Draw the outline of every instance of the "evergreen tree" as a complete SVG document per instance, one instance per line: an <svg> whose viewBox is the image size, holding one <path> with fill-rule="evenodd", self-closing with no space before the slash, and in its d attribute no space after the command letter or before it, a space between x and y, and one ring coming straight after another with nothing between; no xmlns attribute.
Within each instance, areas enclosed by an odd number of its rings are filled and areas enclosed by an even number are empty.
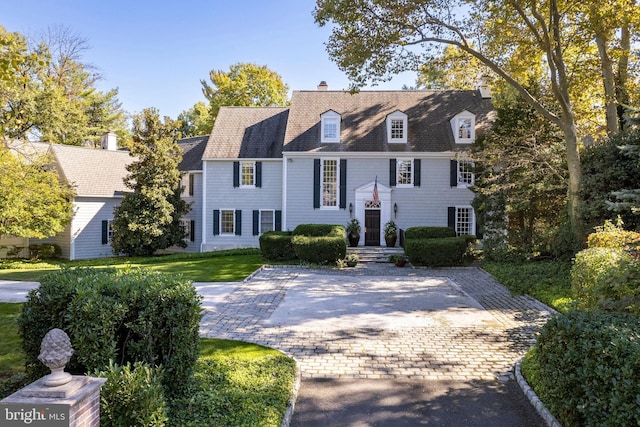
<svg viewBox="0 0 640 427"><path fill-rule="evenodd" d="M156 109L146 109L140 114L133 117L133 140L128 148L135 159L127 168L130 173L125 179L125 185L134 192L125 195L121 204L114 210L112 249L115 254L122 253L131 256L149 256L157 251L174 245L185 247L185 232L180 226L180 220L191 208L181 199L180 174L178 166L182 158L181 150L175 140L176 124L167 117L162 123Z"/></svg>

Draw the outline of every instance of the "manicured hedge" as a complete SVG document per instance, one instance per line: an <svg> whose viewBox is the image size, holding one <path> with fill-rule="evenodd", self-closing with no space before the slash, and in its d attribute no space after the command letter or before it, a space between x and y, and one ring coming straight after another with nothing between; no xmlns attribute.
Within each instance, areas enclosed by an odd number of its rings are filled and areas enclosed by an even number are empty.
<svg viewBox="0 0 640 427"><path fill-rule="evenodd" d="M293 231L293 236L300 235L312 237L323 237L327 236L338 237L346 238L346 232L344 226L340 225L324 224L299 224Z"/></svg>
<svg viewBox="0 0 640 427"><path fill-rule="evenodd" d="M410 227L406 229L405 234L405 239L441 238L456 237L456 232L454 228L448 227L424 226L420 226L418 227Z"/></svg>
<svg viewBox="0 0 640 427"><path fill-rule="evenodd" d="M329 263L333 264L337 261L346 257L346 242L344 237L337 237L333 236L323 237L313 237L301 235L295 235L292 240L296 256L302 260L319 264L325 264Z"/></svg>
<svg viewBox="0 0 640 427"><path fill-rule="evenodd" d="M180 277L140 269L122 270L77 268L48 274L42 277L40 287L30 292L19 316L19 326L25 352L27 373L34 379L49 372L37 359L42 339L51 328L59 328L68 333L75 352L67 367L69 372L81 374L92 371L106 369L112 360L120 366L130 362L143 362L153 366L162 365L165 373L163 384L168 395L177 394L190 376L198 356L199 326L201 315L200 299L190 281Z"/></svg>
<svg viewBox="0 0 640 427"><path fill-rule="evenodd" d="M296 256L292 241L293 236L291 232L281 231L271 231L265 233L260 236L259 241L261 251L264 258L271 261L290 260L296 259Z"/></svg>
<svg viewBox="0 0 640 427"><path fill-rule="evenodd" d="M414 266L426 266L433 267L456 266L465 265L469 260L469 251L471 242L475 240L475 236L458 236L460 237L408 239L405 239L405 245L404 250L410 261Z"/></svg>
<svg viewBox="0 0 640 427"><path fill-rule="evenodd" d="M622 313L587 312L573 311L565 315L557 315L542 328L536 344L528 353L522 364L523 373L538 395L563 426L625 426L640 425L640 382L637 377L640 372L640 318Z"/></svg>

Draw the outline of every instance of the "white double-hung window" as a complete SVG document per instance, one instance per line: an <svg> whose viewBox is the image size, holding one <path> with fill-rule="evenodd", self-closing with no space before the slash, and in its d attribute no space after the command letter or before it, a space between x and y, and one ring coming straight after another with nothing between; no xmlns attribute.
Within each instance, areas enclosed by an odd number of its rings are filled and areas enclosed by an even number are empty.
<svg viewBox="0 0 640 427"><path fill-rule="evenodd" d="M387 137L387 141L390 143L407 143L408 124L407 115L400 111L396 111L396 112L389 114L386 119Z"/></svg>
<svg viewBox="0 0 640 427"><path fill-rule="evenodd" d="M465 110L456 115L451 121L452 130L454 135L455 142L458 144L472 144L475 140L475 114Z"/></svg>
<svg viewBox="0 0 640 427"><path fill-rule="evenodd" d="M413 186L413 169L414 171L413 159L396 159L396 174L397 172L396 185L398 187L408 187Z"/></svg>
<svg viewBox="0 0 640 427"><path fill-rule="evenodd" d="M340 130L341 118L339 114L333 110L329 110L321 115L321 143L340 143Z"/></svg>
<svg viewBox="0 0 640 427"><path fill-rule="evenodd" d="M241 173L240 187L255 187L255 162L251 161L242 161L241 166L240 175Z"/></svg>
<svg viewBox="0 0 640 427"><path fill-rule="evenodd" d="M321 204L322 208L338 208L338 202L339 172L339 159L323 159L321 163L322 167L321 172Z"/></svg>
<svg viewBox="0 0 640 427"><path fill-rule="evenodd" d="M470 160L458 159L458 172L457 187L468 187L474 185L474 175L473 171L474 165Z"/></svg>

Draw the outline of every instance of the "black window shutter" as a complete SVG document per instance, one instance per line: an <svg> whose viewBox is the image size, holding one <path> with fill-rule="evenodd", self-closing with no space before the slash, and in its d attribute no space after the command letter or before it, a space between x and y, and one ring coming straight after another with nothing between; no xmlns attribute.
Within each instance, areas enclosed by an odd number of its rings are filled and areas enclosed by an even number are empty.
<svg viewBox="0 0 640 427"><path fill-rule="evenodd" d="M314 209L320 208L320 159L314 159L314 181L313 196L314 200L313 201L313 205Z"/></svg>
<svg viewBox="0 0 640 427"><path fill-rule="evenodd" d="M193 174L189 174L189 183L188 194L191 196L195 195L194 194L194 176Z"/></svg>
<svg viewBox="0 0 640 427"><path fill-rule="evenodd" d="M456 229L455 228L455 222L456 208L454 207L448 207L448 227Z"/></svg>
<svg viewBox="0 0 640 427"><path fill-rule="evenodd" d="M458 164L457 160L451 160L450 163L450 186L453 187L457 187L458 175Z"/></svg>
<svg viewBox="0 0 640 427"><path fill-rule="evenodd" d="M262 181L262 162L256 162L255 165L255 186L257 187L261 187Z"/></svg>
<svg viewBox="0 0 640 427"><path fill-rule="evenodd" d="M280 210L276 210L275 213L275 231L281 231L282 229L282 211Z"/></svg>
<svg viewBox="0 0 640 427"><path fill-rule="evenodd" d="M259 217L260 213L259 210L253 210L253 235L259 235Z"/></svg>
<svg viewBox="0 0 640 427"><path fill-rule="evenodd" d="M220 233L220 211L218 210L214 210L213 213L213 235L219 235Z"/></svg>
<svg viewBox="0 0 640 427"><path fill-rule="evenodd" d="M480 227L477 221L477 217L476 219L475 230L475 234L478 240L479 239L483 239L483 235L480 229Z"/></svg>
<svg viewBox="0 0 640 427"><path fill-rule="evenodd" d="M414 159L414 186L416 187L420 187L421 183L421 159Z"/></svg>
<svg viewBox="0 0 640 427"><path fill-rule="evenodd" d="M103 220L102 223L102 244L108 244L108 222L107 220Z"/></svg>
<svg viewBox="0 0 640 427"><path fill-rule="evenodd" d="M242 211L240 210L236 210L235 213L235 234L239 236L242 234Z"/></svg>
<svg viewBox="0 0 640 427"><path fill-rule="evenodd" d="M347 159L340 159L340 199L339 208L344 209L346 208L347 184Z"/></svg>
<svg viewBox="0 0 640 427"><path fill-rule="evenodd" d="M389 187L396 186L396 159L390 159L389 164Z"/></svg>
<svg viewBox="0 0 640 427"><path fill-rule="evenodd" d="M239 187L240 183L240 163L238 162L234 162L233 165L233 187Z"/></svg>
<svg viewBox="0 0 640 427"><path fill-rule="evenodd" d="M195 220L191 220L190 223L190 241L193 242L195 241Z"/></svg>

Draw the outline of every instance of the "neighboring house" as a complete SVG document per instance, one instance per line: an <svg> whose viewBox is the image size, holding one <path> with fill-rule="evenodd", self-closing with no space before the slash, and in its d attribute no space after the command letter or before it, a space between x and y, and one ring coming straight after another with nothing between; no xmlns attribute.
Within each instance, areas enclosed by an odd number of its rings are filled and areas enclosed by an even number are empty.
<svg viewBox="0 0 640 427"><path fill-rule="evenodd" d="M132 160L127 151L117 150L115 135L111 133L103 138L102 149L97 149L58 144L49 144L49 151L53 156L53 167L58 170L61 177L74 188L76 195L73 201L74 215L68 227L61 233L51 238L43 240L32 239L31 244L48 243L58 244L62 250L62 257L73 260L113 256L110 245L111 233L110 223L113 219L113 208L120 204L125 192L130 191L124 184L123 178L128 174L126 167Z"/></svg>
<svg viewBox="0 0 640 427"><path fill-rule="evenodd" d="M268 230L292 230L301 223L345 224L353 217L359 219L363 227L360 245L384 246L383 228L386 222L393 219L401 229L419 225L452 226L460 234L476 234L475 214L471 205L473 194L468 187L473 184L472 164L465 158L478 134L489 127L493 116L490 94L485 88L471 91L364 91L354 94L343 91L327 91L322 84L317 91L293 91L290 107L222 107L203 155L203 204L202 251L239 247L258 246L259 235Z"/></svg>
<svg viewBox="0 0 640 427"><path fill-rule="evenodd" d="M83 259L113 256L110 243L112 236L110 224L114 217L114 207L119 205L125 193L131 191L124 185L124 179L128 173L125 167L133 161L128 151L118 149L114 133L108 133L103 136L100 149L57 144L29 143L29 145L43 153L49 152L53 157L52 167L56 169L62 178L74 188L76 195L73 201L74 215L71 222L64 231L53 237L46 239L32 239L19 242L23 245L49 243L58 244L62 250L62 257L68 259ZM183 197L191 206L191 211L184 217L183 224L187 233L186 248L169 248L165 252L199 252L201 243L197 224L201 221L202 181L202 154L209 136L185 139L178 142L183 151L183 159L179 167L182 173ZM5 244L12 243L7 240Z"/></svg>

